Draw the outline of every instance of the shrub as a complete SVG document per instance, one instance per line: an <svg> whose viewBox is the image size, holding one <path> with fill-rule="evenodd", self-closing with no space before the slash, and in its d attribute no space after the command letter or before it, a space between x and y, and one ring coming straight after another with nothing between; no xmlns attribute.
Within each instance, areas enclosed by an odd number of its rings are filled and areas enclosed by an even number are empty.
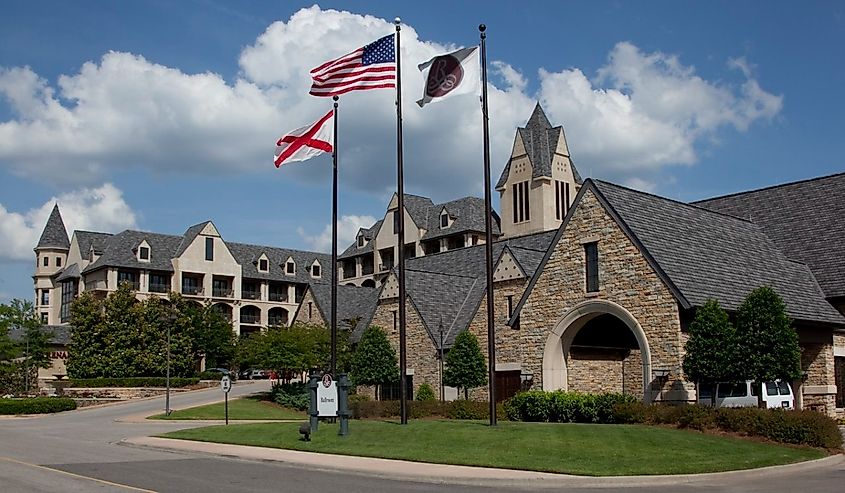
<svg viewBox="0 0 845 493"><path fill-rule="evenodd" d="M692 405L678 406L678 427L694 429L701 431L715 427L715 412L713 408L696 404Z"/></svg>
<svg viewBox="0 0 845 493"><path fill-rule="evenodd" d="M778 442L813 446L834 449L842 448L842 437L835 420L824 415L813 411L793 411L777 409L742 408L722 408L715 411L715 421L720 429L755 436L761 436Z"/></svg>
<svg viewBox="0 0 845 493"><path fill-rule="evenodd" d="M620 403L613 406L613 422L621 424L640 424L646 422L648 406L640 402L633 402L629 403Z"/></svg>
<svg viewBox="0 0 845 493"><path fill-rule="evenodd" d="M592 394L558 391L551 392L537 391L528 391L517 394L506 402L504 408L508 419L519 421L537 421L593 423L610 423L617 422L614 409L618 405L636 402L634 397L627 395L615 393Z"/></svg>
<svg viewBox="0 0 845 493"><path fill-rule="evenodd" d="M480 420L489 419L489 403L485 401L456 400L449 402L450 405L446 411L446 417L450 419L467 420Z"/></svg>
<svg viewBox="0 0 845 493"><path fill-rule="evenodd" d="M310 406L310 397L308 389L305 383L291 383L273 384L270 393L271 399L278 404L282 406L300 411L307 411Z"/></svg>
<svg viewBox="0 0 845 493"><path fill-rule="evenodd" d="M432 388L428 383L424 383L420 385L420 386L416 394L415 399L417 401L432 401L436 399L436 397Z"/></svg>
<svg viewBox="0 0 845 493"><path fill-rule="evenodd" d="M126 378L102 378L80 379L71 379L70 383L70 387L85 388L115 387L166 387L166 377L128 377ZM170 386L177 388L184 387L197 384L200 380L197 378L170 378Z"/></svg>
<svg viewBox="0 0 845 493"><path fill-rule="evenodd" d="M72 398L50 397L36 397L38 398L18 399L0 399L0 415L27 414L42 414L73 410L77 407L76 403Z"/></svg>

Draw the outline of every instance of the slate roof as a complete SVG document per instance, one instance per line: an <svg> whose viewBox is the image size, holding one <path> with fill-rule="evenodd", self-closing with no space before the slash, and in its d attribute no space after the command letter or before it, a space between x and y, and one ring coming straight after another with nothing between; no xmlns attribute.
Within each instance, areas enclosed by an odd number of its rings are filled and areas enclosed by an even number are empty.
<svg viewBox="0 0 845 493"><path fill-rule="evenodd" d="M171 260L183 237L179 236L130 230L125 230L107 238L103 246L103 253L96 261L88 265L82 272L83 274L107 267L120 267L144 269L173 272ZM139 261L135 250L144 240L150 245L150 262Z"/></svg>
<svg viewBox="0 0 845 493"><path fill-rule="evenodd" d="M707 299L714 298L727 310L736 310L750 291L764 285L771 286L783 298L789 315L797 320L845 325L845 318L825 301L823 292L806 265L788 259L759 225L738 218L605 182L588 180L576 199L578 203L588 190L593 190L598 198L640 249L684 308L702 305ZM520 311L536 280L535 275L515 311ZM557 243L569 219L569 214L552 244ZM544 264L553 251L551 247L543 259Z"/></svg>
<svg viewBox="0 0 845 493"><path fill-rule="evenodd" d="M845 173L832 175L694 202L698 206L748 220L760 226L766 234L789 258L807 264L828 298L845 296Z"/></svg>
<svg viewBox="0 0 845 493"><path fill-rule="evenodd" d="M284 281L288 282L309 283L321 281L329 282L331 274L331 256L326 254L297 250L246 244L226 242L228 248L237 261L242 267L242 278ZM269 261L268 272L258 272L258 260L264 253ZM284 266L288 258L292 258L296 264L295 275L286 275ZM311 277L310 268L314 260L318 260L321 267L320 278Z"/></svg>
<svg viewBox="0 0 845 493"><path fill-rule="evenodd" d="M80 279L80 271L79 267L77 263L73 263L73 264L66 266L56 278L56 282L61 282L68 279Z"/></svg>
<svg viewBox="0 0 845 493"><path fill-rule="evenodd" d="M68 325L44 325L40 327L42 331L49 331L52 335L49 341L50 344L57 345L67 346L70 342L72 326ZM9 329L9 337L14 342L19 342L24 340L25 330L19 327L14 327Z"/></svg>
<svg viewBox="0 0 845 493"><path fill-rule="evenodd" d="M408 194L404 194L404 206L415 223L419 227L424 228L427 226L429 209L435 205L430 198Z"/></svg>
<svg viewBox="0 0 845 493"><path fill-rule="evenodd" d="M426 226L427 231L420 240L430 240L464 232L486 232L485 217L485 205L483 199L475 197L465 197L456 200L432 206L429 210ZM448 228L440 229L440 219L441 211L445 208L453 223ZM501 233L497 217L494 213L494 219L492 223L492 235L500 237Z"/></svg>
<svg viewBox="0 0 845 493"><path fill-rule="evenodd" d="M374 245L371 240L377 236L384 219L380 219L369 228L360 228L358 232L362 232L367 240L367 242L363 247L359 248L357 246L357 234L356 238L350 246L345 249L342 253L338 255L338 259L342 259L352 257L373 251Z"/></svg>
<svg viewBox="0 0 845 493"><path fill-rule="evenodd" d="M66 230L57 203L52 210L38 243L35 249L46 248L52 248L69 249L70 244Z"/></svg>
<svg viewBox="0 0 845 493"><path fill-rule="evenodd" d="M179 245L174 253L173 257L180 257L205 227L205 226L212 221L206 221L189 227L182 236Z"/></svg>
<svg viewBox="0 0 845 493"><path fill-rule="evenodd" d="M522 141L526 150L527 156L532 167L532 178L552 177L552 163L554 154L561 139L565 140L565 135L562 126L552 127L541 105L537 103L525 127L518 127L517 134ZM495 187L500 190L506 184L510 168L510 161L508 161ZM582 183L581 177L570 158L571 167L576 183Z"/></svg>
<svg viewBox="0 0 845 493"><path fill-rule="evenodd" d="M344 329L350 329L349 321L357 318L359 319L354 331L351 335L351 340L357 343L362 333L370 326L377 305L380 289L371 287L361 287L349 285L338 285L337 297L338 301L338 327ZM325 321L330 324L331 296L331 283L312 283L308 286Z"/></svg>
<svg viewBox="0 0 845 493"><path fill-rule="evenodd" d="M439 348L439 327L442 322L444 330L444 348L450 348L457 335L466 329L479 309L480 304L486 293L486 256L484 244L429 255L408 260L406 266L406 289L411 302L418 311L435 346ZM533 275L555 234L555 230L493 242L494 269L503 253L507 248L529 278Z"/></svg>
<svg viewBox="0 0 845 493"><path fill-rule="evenodd" d="M99 255L103 253L107 241L112 235L111 233L107 233L84 231L76 230L74 232L80 253L83 257L87 256L93 246L95 253Z"/></svg>

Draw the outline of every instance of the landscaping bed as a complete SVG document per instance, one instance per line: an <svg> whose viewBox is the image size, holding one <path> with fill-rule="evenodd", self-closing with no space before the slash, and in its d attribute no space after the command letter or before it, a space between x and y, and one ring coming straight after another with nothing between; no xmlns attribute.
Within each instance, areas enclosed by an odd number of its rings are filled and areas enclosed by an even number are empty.
<svg viewBox="0 0 845 493"><path fill-rule="evenodd" d="M229 400L229 420L304 420L308 417L305 412L289 409L269 401L265 401L260 396ZM170 416L158 415L149 417L151 419L188 420L223 420L225 417L224 402L172 411Z"/></svg>
<svg viewBox="0 0 845 493"><path fill-rule="evenodd" d="M47 414L77 409L77 404L73 399L57 397L35 397L33 398L20 398L0 399L0 415Z"/></svg>

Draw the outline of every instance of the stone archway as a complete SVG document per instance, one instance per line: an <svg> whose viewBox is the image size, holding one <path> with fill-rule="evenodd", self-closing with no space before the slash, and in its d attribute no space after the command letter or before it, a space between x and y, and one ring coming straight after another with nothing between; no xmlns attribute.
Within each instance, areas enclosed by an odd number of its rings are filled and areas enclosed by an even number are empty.
<svg viewBox="0 0 845 493"><path fill-rule="evenodd" d="M642 365L643 398L646 402L650 401L649 385L651 373L651 356L648 341L642 327L629 311L620 305L610 301L597 299L582 302L570 309L556 325L547 339L544 351L542 377L543 390L568 390L567 356L570 352L573 341L580 330L590 321L602 315L612 315L624 323L634 336L639 347Z"/></svg>

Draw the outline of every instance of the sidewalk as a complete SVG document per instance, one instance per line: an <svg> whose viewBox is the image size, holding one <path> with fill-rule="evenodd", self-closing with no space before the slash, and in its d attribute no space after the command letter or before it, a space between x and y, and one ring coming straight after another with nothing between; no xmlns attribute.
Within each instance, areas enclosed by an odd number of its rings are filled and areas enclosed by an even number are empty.
<svg viewBox="0 0 845 493"><path fill-rule="evenodd" d="M379 477L439 484L444 483L483 486L498 486L522 488L597 487L608 488L619 488L635 486L662 486L697 483L710 485L760 477L770 479L775 476L835 467L845 463L845 457L841 454L817 460L794 464L739 471L687 475L592 477L503 469L423 463L397 460L327 454L268 448L150 437L137 437L123 440L121 444L130 446L180 452L186 452L256 461L269 461L304 467L311 470L336 471Z"/></svg>

